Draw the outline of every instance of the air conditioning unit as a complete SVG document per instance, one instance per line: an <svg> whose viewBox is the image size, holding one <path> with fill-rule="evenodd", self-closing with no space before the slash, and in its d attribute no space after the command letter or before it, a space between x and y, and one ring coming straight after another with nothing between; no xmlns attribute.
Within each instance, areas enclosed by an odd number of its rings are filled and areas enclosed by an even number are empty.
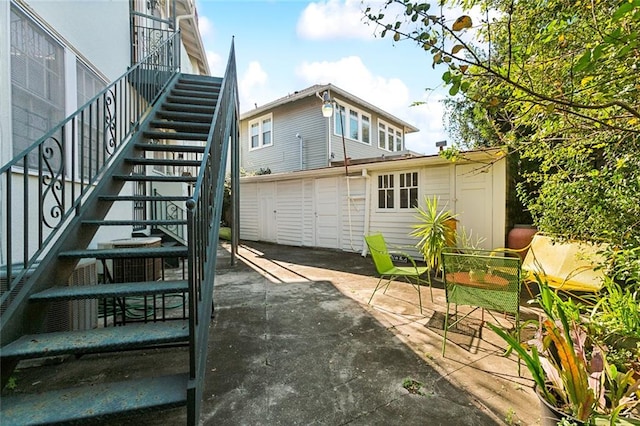
<svg viewBox="0 0 640 426"><path fill-rule="evenodd" d="M78 300L55 302L51 304L46 317L44 331L46 332L84 330L96 328L98 323L98 301L94 299L82 299ZM98 284L97 263L95 259L84 259L79 262L66 284L72 286L77 286L94 285Z"/></svg>
<svg viewBox="0 0 640 426"><path fill-rule="evenodd" d="M135 282L154 281L161 278L162 258L114 258L112 261L112 269L111 271L113 282ZM131 238L111 241L112 248L139 248L160 247L162 242L160 237L135 237Z"/></svg>

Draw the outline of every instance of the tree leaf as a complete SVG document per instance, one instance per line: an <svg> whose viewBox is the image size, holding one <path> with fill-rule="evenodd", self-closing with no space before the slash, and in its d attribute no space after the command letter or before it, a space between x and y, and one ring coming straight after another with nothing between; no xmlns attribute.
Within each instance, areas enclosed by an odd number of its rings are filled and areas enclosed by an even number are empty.
<svg viewBox="0 0 640 426"><path fill-rule="evenodd" d="M451 53L455 55L456 54L461 50L465 48L463 45L458 44L453 47Z"/></svg>
<svg viewBox="0 0 640 426"><path fill-rule="evenodd" d="M466 15L461 15L463 16L458 17L452 26L452 30L455 31L460 31L467 28L471 28L472 26L472 20L470 16Z"/></svg>

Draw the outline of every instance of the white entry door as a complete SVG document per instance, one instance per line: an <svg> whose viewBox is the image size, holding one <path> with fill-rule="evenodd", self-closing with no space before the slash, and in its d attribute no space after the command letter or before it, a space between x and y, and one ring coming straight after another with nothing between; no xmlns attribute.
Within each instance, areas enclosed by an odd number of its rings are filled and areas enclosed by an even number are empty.
<svg viewBox="0 0 640 426"><path fill-rule="evenodd" d="M333 248L340 248L339 232L340 226L340 207L339 182L337 178L324 178L315 180L315 242L318 247Z"/></svg>
<svg viewBox="0 0 640 426"><path fill-rule="evenodd" d="M259 230L259 238L261 241L276 242L276 232L277 228L276 223L277 218L275 184L272 182L267 182L259 185L258 188L259 210L258 214L260 223Z"/></svg>
<svg viewBox="0 0 640 426"><path fill-rule="evenodd" d="M493 204L492 183L492 168L481 165L468 164L470 165L456 165L456 212L458 215L458 230L463 226L468 234L471 230L473 242L477 236L486 238L480 248L491 249L494 245L492 239L493 233L492 208Z"/></svg>

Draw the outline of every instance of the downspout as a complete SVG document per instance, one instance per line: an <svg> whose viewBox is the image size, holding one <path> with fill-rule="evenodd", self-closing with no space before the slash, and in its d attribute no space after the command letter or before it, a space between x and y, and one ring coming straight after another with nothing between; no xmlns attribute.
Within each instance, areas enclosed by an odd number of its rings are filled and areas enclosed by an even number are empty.
<svg viewBox="0 0 640 426"><path fill-rule="evenodd" d="M299 141L300 149L300 170L304 170L303 157L303 140L302 136L298 133L296 133L296 137Z"/></svg>
<svg viewBox="0 0 640 426"><path fill-rule="evenodd" d="M365 196L364 219L364 224L363 229L364 233L363 237L369 234L370 220L370 206L371 190L370 185L371 177L368 173L367 169L362 169L362 175L365 179ZM366 258L367 252L367 245L363 243L362 256Z"/></svg>

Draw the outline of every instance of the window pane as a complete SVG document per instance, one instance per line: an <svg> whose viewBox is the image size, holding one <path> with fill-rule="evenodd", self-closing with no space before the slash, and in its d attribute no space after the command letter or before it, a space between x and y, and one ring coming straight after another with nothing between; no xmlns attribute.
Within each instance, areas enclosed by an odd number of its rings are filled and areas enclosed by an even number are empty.
<svg viewBox="0 0 640 426"><path fill-rule="evenodd" d="M393 132L390 132L388 135L388 143L387 148L389 151L393 151L394 147L394 139Z"/></svg>
<svg viewBox="0 0 640 426"><path fill-rule="evenodd" d="M379 148L384 149L386 149L386 128L384 124L379 124Z"/></svg>
<svg viewBox="0 0 640 426"><path fill-rule="evenodd" d="M342 106L337 106L334 117L335 117L335 124L334 122L335 133L338 135L343 135L343 126L345 122L346 119L345 114L345 108Z"/></svg>
<svg viewBox="0 0 640 426"><path fill-rule="evenodd" d="M64 66L63 49L57 42L39 27L16 9L11 8L10 33L12 105L13 151L16 155L36 141L64 118ZM56 165L59 165L60 159L55 159ZM63 154L58 152L58 158Z"/></svg>
<svg viewBox="0 0 640 426"><path fill-rule="evenodd" d="M272 143L271 132L272 128L272 124L271 119L267 119L262 121L262 144L265 145L271 145Z"/></svg>
<svg viewBox="0 0 640 426"><path fill-rule="evenodd" d="M350 111L349 115L350 117L349 126L349 130L350 138L357 140L359 140L359 124L358 113L354 111Z"/></svg>
<svg viewBox="0 0 640 426"><path fill-rule="evenodd" d="M268 132L263 132L263 145L271 145L272 143L271 137L271 133L270 131Z"/></svg>
<svg viewBox="0 0 640 426"><path fill-rule="evenodd" d="M370 143L370 121L369 117L365 116L362 116L362 141L366 143Z"/></svg>
<svg viewBox="0 0 640 426"><path fill-rule="evenodd" d="M408 208L409 206L409 201L408 192L409 192L406 188L402 188L401 190L400 188L400 208Z"/></svg>
<svg viewBox="0 0 640 426"><path fill-rule="evenodd" d="M386 199L385 190L379 190L378 193L378 208L385 208L385 201Z"/></svg>
<svg viewBox="0 0 640 426"><path fill-rule="evenodd" d="M418 206L418 188L411 188L409 191L409 196L410 208L414 208Z"/></svg>
<svg viewBox="0 0 640 426"><path fill-rule="evenodd" d="M389 189L388 191L387 189L387 208L394 208L394 191L393 189Z"/></svg>
<svg viewBox="0 0 640 426"><path fill-rule="evenodd" d="M402 133L400 131L396 131L396 146L395 150L398 151L402 151L403 149L402 137Z"/></svg>
<svg viewBox="0 0 640 426"><path fill-rule="evenodd" d="M250 134L251 136L251 148L255 148L259 147L259 124L257 123L253 123L255 124L251 124Z"/></svg>

